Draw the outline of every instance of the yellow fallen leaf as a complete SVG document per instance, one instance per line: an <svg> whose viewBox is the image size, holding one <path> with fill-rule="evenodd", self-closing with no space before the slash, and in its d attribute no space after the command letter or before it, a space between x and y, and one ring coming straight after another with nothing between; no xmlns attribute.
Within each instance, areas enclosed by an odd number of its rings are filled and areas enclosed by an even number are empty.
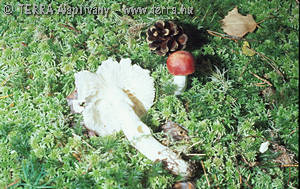
<svg viewBox="0 0 300 189"><path fill-rule="evenodd" d="M256 50L255 52L252 48L251 50L249 43L246 41L244 41L242 48L242 53L246 55L247 56L252 56L256 54Z"/></svg>
<svg viewBox="0 0 300 189"><path fill-rule="evenodd" d="M222 20L221 19L222 24L222 28L225 33L232 36L240 37L240 38L247 34L249 32L253 32L256 28L258 26L254 19L253 19L252 15L249 14L246 16L241 15L238 11L237 7L234 8L234 9L227 13L229 14Z"/></svg>

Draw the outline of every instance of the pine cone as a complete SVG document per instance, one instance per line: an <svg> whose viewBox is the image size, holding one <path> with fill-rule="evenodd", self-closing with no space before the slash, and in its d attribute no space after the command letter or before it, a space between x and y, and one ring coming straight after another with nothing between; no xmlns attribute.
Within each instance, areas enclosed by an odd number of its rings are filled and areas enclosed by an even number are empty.
<svg viewBox="0 0 300 189"><path fill-rule="evenodd" d="M177 50L181 50L185 48L188 37L184 32L182 28L183 27L178 26L171 21L166 21L166 22L159 20L152 26L148 29L147 34L147 41L151 50L157 52L155 53L161 56L164 56L168 54Z"/></svg>

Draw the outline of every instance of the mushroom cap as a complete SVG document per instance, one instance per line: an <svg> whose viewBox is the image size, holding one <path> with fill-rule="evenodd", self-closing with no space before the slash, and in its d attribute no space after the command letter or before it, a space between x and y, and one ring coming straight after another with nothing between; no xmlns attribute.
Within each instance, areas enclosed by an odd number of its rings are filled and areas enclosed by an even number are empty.
<svg viewBox="0 0 300 189"><path fill-rule="evenodd" d="M169 72L173 75L188 75L192 74L195 70L195 62L194 58L191 53L190 53L186 51L176 51L169 56L167 60L167 67Z"/></svg>
<svg viewBox="0 0 300 189"><path fill-rule="evenodd" d="M150 75L150 71L142 68L140 66L131 64L131 60L129 58L121 59L119 64L116 60L109 59L102 62L97 71L96 74L100 75L104 80L108 82L109 85L115 86L121 89L129 95L133 95L135 97L140 101L145 108L147 111L153 104L155 94L154 83L153 79Z"/></svg>
<svg viewBox="0 0 300 189"><path fill-rule="evenodd" d="M142 116L153 104L154 96L154 85L153 78L150 77L148 70L143 69L137 65L131 65L131 59L121 59L120 63L111 59L102 62L95 74L88 71L82 71L75 74L75 82L78 98L73 103L74 107L76 107L77 112L82 112L85 126L89 129L94 131L101 136L110 135L121 130L121 124L119 120L115 119L115 116L121 113L117 108L111 108L123 104L127 104L128 109L133 109L138 116Z"/></svg>

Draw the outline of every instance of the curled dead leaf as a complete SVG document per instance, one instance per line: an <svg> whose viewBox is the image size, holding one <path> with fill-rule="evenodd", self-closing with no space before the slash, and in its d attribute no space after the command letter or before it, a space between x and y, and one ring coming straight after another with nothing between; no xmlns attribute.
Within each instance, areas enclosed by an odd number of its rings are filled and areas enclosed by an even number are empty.
<svg viewBox="0 0 300 189"><path fill-rule="evenodd" d="M249 32L253 32L256 28L258 26L254 19L253 19L252 15L249 14L246 16L241 15L238 11L237 7L234 8L234 9L227 13L229 14L222 20L221 19L222 24L222 28L225 33L232 36L240 37L240 38L247 34Z"/></svg>
<svg viewBox="0 0 300 189"><path fill-rule="evenodd" d="M244 41L242 48L242 53L246 55L247 56L252 56L256 54L256 50L255 52L254 50L250 48L250 44L246 41Z"/></svg>
<svg viewBox="0 0 300 189"><path fill-rule="evenodd" d="M169 136L171 140L175 142L177 141L186 140L186 141L190 139L188 135L188 131L184 128L178 124L174 122L170 121L167 121L162 127L164 133Z"/></svg>
<svg viewBox="0 0 300 189"><path fill-rule="evenodd" d="M295 155L287 149L286 148L285 146L274 143L272 146L273 147L275 152L280 153L280 154L274 161L274 162L279 163L282 165L286 165L296 163L298 163L295 158Z"/></svg>

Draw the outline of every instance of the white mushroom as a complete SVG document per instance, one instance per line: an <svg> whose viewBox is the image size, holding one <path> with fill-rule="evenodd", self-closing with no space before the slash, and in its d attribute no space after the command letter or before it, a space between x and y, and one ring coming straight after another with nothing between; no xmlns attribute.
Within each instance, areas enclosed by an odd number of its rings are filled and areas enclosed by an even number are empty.
<svg viewBox="0 0 300 189"><path fill-rule="evenodd" d="M120 63L109 59L101 63L101 65L95 74L87 71L82 71L75 74L75 82L78 98L72 101L75 112L82 113L83 115L85 126L89 129L94 131L101 136L111 135L122 130L126 137L136 149L152 161L162 161L166 168L174 174L189 177L192 173L192 169L190 164L181 159L171 150L157 141L151 134L151 130L140 119L153 104L155 92L153 79L149 75L149 71L142 68L136 65L131 65L131 59L121 59Z"/></svg>

